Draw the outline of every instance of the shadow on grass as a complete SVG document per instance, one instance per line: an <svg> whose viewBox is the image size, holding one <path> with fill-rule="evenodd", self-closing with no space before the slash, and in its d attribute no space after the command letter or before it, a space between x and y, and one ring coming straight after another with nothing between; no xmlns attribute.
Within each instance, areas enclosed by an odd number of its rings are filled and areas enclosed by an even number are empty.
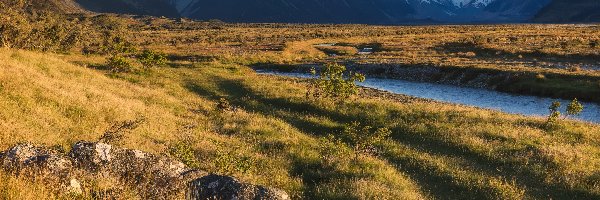
<svg viewBox="0 0 600 200"><path fill-rule="evenodd" d="M599 195L588 192L569 188L561 183L550 184L546 183L545 178L534 171L529 167L527 163L519 162L505 162L491 158L476 152L466 146L434 136L426 134L421 134L408 131L408 128L399 127L395 127L393 138L397 142L406 144L410 146L431 154L449 157L457 157L467 160L470 167L491 177L503 177L509 180L514 179L519 187L527 189L525 193L538 199L600 199ZM432 175L428 177L423 177L422 173L426 174L430 172L417 165L409 159L399 159L389 155L385 157L391 162L398 164L420 173L408 173L418 176L417 180L428 179L432 181L420 182L423 184L435 183L438 181L452 181L450 177L445 178L441 176L442 179L431 179ZM455 196L458 198L464 195L477 197L472 194L466 193L465 188L437 188L441 185L433 185L428 188L435 188L438 190L436 196L441 196L445 199L453 199L454 192L451 194L442 191L460 191L461 196ZM548 158L534 154L536 164L542 165L544 170L558 170L559 166L557 166ZM478 191L472 191L483 197L491 195ZM536 153L535 149L531 149L531 153Z"/></svg>
<svg viewBox="0 0 600 200"><path fill-rule="evenodd" d="M475 169L474 173L482 173L490 177L502 177L508 180L515 179L519 187L527 189L527 195L541 199L551 198L556 199L596 199L600 197L589 192L572 189L560 184L547 184L542 177L530 169L526 163L508 163L485 156L460 144L434 137L437 133L435 129L432 134L422 134L411 132L409 128L400 125L393 128L395 142L417 148L421 152L426 152L437 156L458 157L468 161L468 165ZM325 117L341 124L356 121L364 122L370 120L364 115L354 115L350 116L326 110L306 102L295 102L290 99L264 96L239 81L217 77L213 77L217 88L208 88L191 81L186 83L186 87L200 96L215 100L225 96L231 104L243 108L248 111L258 113L280 119L302 131L317 136L340 131L340 127L333 127L306 120L303 116L309 115ZM437 199L489 199L493 194L490 188L473 187L459 184L450 174L438 174L423 163L417 162L412 158L407 158L391 155L384 155L381 157L398 166L402 166L398 170L405 172L423 188ZM350 177L354 174L343 175L324 166L319 162L307 162L300 158L294 158L295 169L292 169L292 174L302 177L308 197L324 198L310 195L320 183L325 183L341 176ZM551 161L540 158L539 162L545 170L557 169L557 166L553 166ZM258 103L251 103L243 98L248 98ZM383 116L388 119L391 116Z"/></svg>

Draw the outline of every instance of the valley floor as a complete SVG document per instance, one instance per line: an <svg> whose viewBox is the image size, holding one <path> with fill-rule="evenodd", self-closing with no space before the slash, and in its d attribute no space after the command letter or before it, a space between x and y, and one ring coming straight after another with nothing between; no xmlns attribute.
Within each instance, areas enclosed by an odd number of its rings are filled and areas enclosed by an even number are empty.
<svg viewBox="0 0 600 200"><path fill-rule="evenodd" d="M600 199L600 129L598 125L566 120L551 128L546 128L545 119L526 117L366 90L357 97L343 103L322 99L306 99L306 81L287 78L259 75L249 66L237 61L211 60L153 68L135 73L114 73L92 68L103 63L105 58L93 56L45 54L0 48L0 150L24 141L51 146L68 151L72 144L80 140L96 141L114 125L126 121L135 121L136 127L122 132L110 144L172 156L191 166L211 172L232 175L248 182L281 188L296 199ZM60 193L61 188L42 180L13 176L7 172L0 174L0 199L80 198ZM345 125L354 121L374 127L387 127L392 131L391 136L376 145L377 152L370 154L357 154L342 135ZM127 184L117 186L99 181L82 184L88 187L83 195L88 198L111 191L119 198L140 198ZM190 150L191 155L181 155L182 150Z"/></svg>

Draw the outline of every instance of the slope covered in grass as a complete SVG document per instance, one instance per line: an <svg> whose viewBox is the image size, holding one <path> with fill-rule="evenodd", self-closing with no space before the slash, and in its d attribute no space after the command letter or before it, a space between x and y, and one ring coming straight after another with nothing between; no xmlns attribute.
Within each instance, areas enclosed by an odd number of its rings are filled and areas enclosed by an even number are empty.
<svg viewBox="0 0 600 200"><path fill-rule="evenodd" d="M551 129L544 127L544 119L523 117L467 107L399 97L393 100L364 93L361 97L346 103L337 103L327 100L306 100L306 83L300 80L257 75L249 67L215 61L175 67L160 67L137 73L112 74L75 65L64 60L77 60L92 66L101 64L102 60L89 57L44 54L2 49L0 56L0 148L26 141L67 149L76 140L98 140L112 125L129 120L138 121L138 126L109 141L114 144L152 152L169 154L192 166L212 172L234 175L245 181L281 188L297 199L451 199L464 198L487 199L567 199L576 198L591 199L600 197L600 130L597 125L566 121ZM356 156L341 133L344 125L353 121L392 129L391 137L378 145L377 154ZM37 182L12 178L0 180L0 198L36 198L18 192L22 190L48 194L55 190L39 186ZM338 142L329 140L329 135L343 139ZM107 190L111 187L98 187L92 190Z"/></svg>

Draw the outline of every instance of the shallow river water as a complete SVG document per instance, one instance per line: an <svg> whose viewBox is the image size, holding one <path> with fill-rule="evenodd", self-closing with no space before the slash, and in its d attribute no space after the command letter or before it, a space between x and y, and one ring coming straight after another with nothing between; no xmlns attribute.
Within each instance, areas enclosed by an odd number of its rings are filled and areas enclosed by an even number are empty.
<svg viewBox="0 0 600 200"><path fill-rule="evenodd" d="M364 82L357 84L366 87L373 88L394 93L429 99L444 102L460 104L501 111L506 113L519 114L531 116L547 116L549 113L548 107L554 101L560 101L563 106L561 112L565 113L565 109L570 101L566 100L524 95L518 95L506 93L483 89L471 88L449 85L430 83L408 81L393 79L369 78ZM573 117L579 120L597 123L600 123L600 105L596 103L582 102L584 110L579 116ZM276 75L305 78L310 78L310 75L299 73L287 73L258 71L258 73Z"/></svg>

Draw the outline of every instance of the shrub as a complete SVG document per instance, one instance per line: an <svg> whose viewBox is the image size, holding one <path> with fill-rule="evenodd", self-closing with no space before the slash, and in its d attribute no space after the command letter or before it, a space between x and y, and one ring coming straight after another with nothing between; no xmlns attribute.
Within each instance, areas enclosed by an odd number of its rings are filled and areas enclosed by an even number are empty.
<svg viewBox="0 0 600 200"><path fill-rule="evenodd" d="M356 85L356 81L362 82L365 80L365 76L359 73L350 72L346 74L346 67L342 65L336 64L327 64L318 74L313 68L312 72L313 76L318 76L311 82L312 91L307 92L307 97L312 95L313 97L320 98L320 97L327 98L332 98L338 100L344 100L349 98L349 97L358 93L358 88Z"/></svg>
<svg viewBox="0 0 600 200"><path fill-rule="evenodd" d="M114 33L112 33L107 36L104 37L107 37L104 42L104 43L101 48L103 53L110 55L114 55L129 54L135 53L137 51L135 47L134 48L134 44L124 39L125 38L121 36L117 36L111 35Z"/></svg>
<svg viewBox="0 0 600 200"><path fill-rule="evenodd" d="M390 129L384 128L374 128L370 126L362 126L360 122L354 122L345 125L342 135L349 143L353 147L355 154L355 160L360 154L367 153L375 153L375 144L376 144L386 139L391 133Z"/></svg>
<svg viewBox="0 0 600 200"><path fill-rule="evenodd" d="M150 68L156 66L160 66L165 65L167 60L165 55L162 53L149 50L144 50L139 56L138 54L138 59L142 64L144 68Z"/></svg>
<svg viewBox="0 0 600 200"><path fill-rule="evenodd" d="M16 2L0 2L0 32L0 45L5 47L41 51L60 51L64 52L68 51L79 43L83 30L83 25L76 19L69 20L64 16L50 12L38 11L34 14L30 9L29 4Z"/></svg>
<svg viewBox="0 0 600 200"><path fill-rule="evenodd" d="M126 57L118 55L114 55L114 56L109 57L107 61L108 68L111 72L115 73L124 72L129 72L134 71L134 67L132 63Z"/></svg>
<svg viewBox="0 0 600 200"><path fill-rule="evenodd" d="M547 120L547 125L551 125L556 123L558 120L561 114L559 110L561 106L561 103L557 101L554 101L549 108L550 112L550 113Z"/></svg>
<svg viewBox="0 0 600 200"><path fill-rule="evenodd" d="M550 112L550 113L547 120L547 126L550 126L556 123L560 119L561 113L559 110L561 107L561 103L557 101L554 101L549 108ZM582 104L575 97L567 106L566 113L563 118L567 118L569 116L574 116L578 115L582 112L584 108Z"/></svg>
<svg viewBox="0 0 600 200"><path fill-rule="evenodd" d="M345 143L341 140L332 135L328 135L327 137L321 138L320 145L320 152L321 158L325 164L330 165L332 165L338 161L348 157L348 155L351 155L350 151L351 151Z"/></svg>
<svg viewBox="0 0 600 200"><path fill-rule="evenodd" d="M567 107L567 116L574 116L578 115L582 112L584 108L582 104L580 104L576 97L575 99L573 99Z"/></svg>

